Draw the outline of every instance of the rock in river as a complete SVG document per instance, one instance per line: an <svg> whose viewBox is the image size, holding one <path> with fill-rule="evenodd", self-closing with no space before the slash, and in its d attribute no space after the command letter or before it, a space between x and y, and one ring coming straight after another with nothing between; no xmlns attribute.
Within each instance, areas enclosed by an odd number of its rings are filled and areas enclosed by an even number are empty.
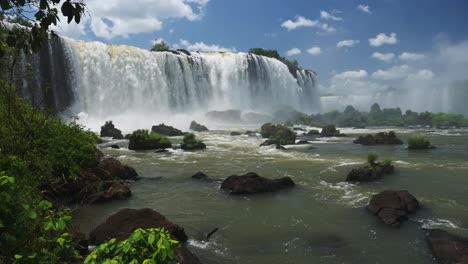
<svg viewBox="0 0 468 264"><path fill-rule="evenodd" d="M367 209L380 218L382 222L388 225L395 227L399 227L402 222L406 220L408 215L416 212L420 207L419 203L416 198L407 191L399 191L387 190L374 195L371 199L367 207Z"/></svg>
<svg viewBox="0 0 468 264"><path fill-rule="evenodd" d="M166 136L171 136L169 137L176 136L183 136L184 134L182 131L171 126L168 126L163 123L161 124L156 126L152 126L151 132Z"/></svg>
<svg viewBox="0 0 468 264"><path fill-rule="evenodd" d="M234 175L230 176L222 182L221 189L230 191L230 194L253 194L258 193L279 191L279 190L293 187L295 184L290 177L286 177L275 179L270 179L262 177L255 173L251 172L244 175Z"/></svg>
<svg viewBox="0 0 468 264"><path fill-rule="evenodd" d="M142 209L123 209L114 214L106 219L106 221L93 229L89 235L89 242L93 245L98 245L112 238L116 238L117 241L125 240L132 234L135 229L140 228L161 228L163 227L168 230L172 237L182 243L180 247L175 250L176 260L177 261L182 264L198 264L201 262L182 244L188 240L188 238L183 228L178 225L173 223L159 213L149 208Z"/></svg>
<svg viewBox="0 0 468 264"><path fill-rule="evenodd" d="M352 142L356 144L367 145L400 145L404 143L396 136L396 134L392 131L388 132L381 132L375 135L375 136L371 135L361 136L357 139Z"/></svg>
<svg viewBox="0 0 468 264"><path fill-rule="evenodd" d="M468 264L468 238L465 238L450 234L448 232L438 229L426 229L426 239L429 245L431 251L439 263L448 264Z"/></svg>
<svg viewBox="0 0 468 264"><path fill-rule="evenodd" d="M395 170L393 165L389 164L378 163L374 163L371 165L369 165L355 169L351 169L353 170L347 175L346 181L351 182L368 182L380 179L381 178L385 175L388 174L393 174Z"/></svg>

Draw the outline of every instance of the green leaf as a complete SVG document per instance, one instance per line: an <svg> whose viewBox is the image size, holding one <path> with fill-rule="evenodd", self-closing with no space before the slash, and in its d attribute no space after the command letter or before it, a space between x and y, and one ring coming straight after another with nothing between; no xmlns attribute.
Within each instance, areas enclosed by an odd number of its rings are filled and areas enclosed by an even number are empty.
<svg viewBox="0 0 468 264"><path fill-rule="evenodd" d="M30 210L28 214L29 218L34 219L38 218L37 217L37 212L34 210Z"/></svg>
<svg viewBox="0 0 468 264"><path fill-rule="evenodd" d="M16 260L19 260L23 258L23 256L18 254L15 254L14 257Z"/></svg>
<svg viewBox="0 0 468 264"><path fill-rule="evenodd" d="M150 233L149 237L148 238L148 244L152 245L154 242L156 238L155 234L154 233Z"/></svg>

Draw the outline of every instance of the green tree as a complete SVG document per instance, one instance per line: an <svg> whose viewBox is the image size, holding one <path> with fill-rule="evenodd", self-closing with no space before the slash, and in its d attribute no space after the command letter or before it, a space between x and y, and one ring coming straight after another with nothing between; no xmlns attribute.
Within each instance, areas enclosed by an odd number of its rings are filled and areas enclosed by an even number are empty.
<svg viewBox="0 0 468 264"><path fill-rule="evenodd" d="M169 51L170 49L170 45L164 41L158 41L152 46L151 51L156 52Z"/></svg>

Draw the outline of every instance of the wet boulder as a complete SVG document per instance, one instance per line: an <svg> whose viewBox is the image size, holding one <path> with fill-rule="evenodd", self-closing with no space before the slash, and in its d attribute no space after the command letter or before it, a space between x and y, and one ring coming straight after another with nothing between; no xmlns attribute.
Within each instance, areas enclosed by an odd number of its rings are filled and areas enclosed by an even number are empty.
<svg viewBox="0 0 468 264"><path fill-rule="evenodd" d="M106 121L104 125L101 127L100 136L103 137L111 137L114 139L124 139L124 137L122 134L121 130L117 129L113 123L111 122L113 121Z"/></svg>
<svg viewBox="0 0 468 264"><path fill-rule="evenodd" d="M399 227L403 221L407 220L409 214L415 213L420 207L419 203L416 198L407 191L399 191L387 190L374 195L367 206L367 209L377 216L381 221L387 225L395 227Z"/></svg>
<svg viewBox="0 0 468 264"><path fill-rule="evenodd" d="M369 134L365 136L361 136L357 139L352 142L356 144L367 145L400 145L404 143L396 136L396 134L392 131L388 132L381 132L379 133L374 136Z"/></svg>
<svg viewBox="0 0 468 264"><path fill-rule="evenodd" d="M176 136L183 136L184 134L182 131L171 126L168 126L163 123L156 126L152 126L151 132L166 136L171 136L169 137Z"/></svg>
<svg viewBox="0 0 468 264"><path fill-rule="evenodd" d="M425 235L430 249L435 258L439 263L448 264L464 264L468 263L468 238L460 237L439 229L425 229Z"/></svg>
<svg viewBox="0 0 468 264"><path fill-rule="evenodd" d="M344 134L340 133L340 130L337 130L335 125L328 125L324 127L323 126L321 133L319 134L323 137L341 137L345 136Z"/></svg>
<svg viewBox="0 0 468 264"><path fill-rule="evenodd" d="M251 172L246 174L238 176L239 175L233 175L224 180L221 185L221 189L229 191L232 195L245 194L252 194L268 192L273 192L293 187L296 185L291 178L287 177L276 179L270 179L262 177L255 173Z"/></svg>
<svg viewBox="0 0 468 264"><path fill-rule="evenodd" d="M114 214L109 217L102 223L92 230L89 235L89 242L93 245L98 245L110 239L115 238L118 242L127 239L132 234L135 229L140 228L146 229L149 228L165 228L171 234L172 238L181 242L181 246L175 250L176 261L182 264L199 264L200 262L197 257L190 252L185 246L184 244L188 239L184 229L178 225L173 223L158 212L148 208L142 209L123 209Z"/></svg>
<svg viewBox="0 0 468 264"><path fill-rule="evenodd" d="M390 164L380 163L373 163L373 164L358 168L352 170L347 176L346 181L351 182L369 182L381 179L385 175L394 174L395 170L394 166Z"/></svg>
<svg viewBox="0 0 468 264"><path fill-rule="evenodd" d="M243 135L239 132L234 131L230 133L230 136L238 136Z"/></svg>
<svg viewBox="0 0 468 264"><path fill-rule="evenodd" d="M114 144L110 146L112 149L120 149L120 147L116 144Z"/></svg>
<svg viewBox="0 0 468 264"><path fill-rule="evenodd" d="M192 176L191 177L192 179L201 180L207 180L208 178L208 176L202 172L198 172Z"/></svg>
<svg viewBox="0 0 468 264"><path fill-rule="evenodd" d="M251 131L249 130L244 133L250 137L254 137L258 135L258 132L254 131Z"/></svg>
<svg viewBox="0 0 468 264"><path fill-rule="evenodd" d="M192 121L189 128L190 130L198 132L205 132L210 130L205 126L200 124L195 121Z"/></svg>
<svg viewBox="0 0 468 264"><path fill-rule="evenodd" d="M125 165L124 166L121 162L114 158L105 158L101 160L100 166L109 173L111 178L117 178L123 180L137 180L138 178L138 174L135 169L129 166Z"/></svg>

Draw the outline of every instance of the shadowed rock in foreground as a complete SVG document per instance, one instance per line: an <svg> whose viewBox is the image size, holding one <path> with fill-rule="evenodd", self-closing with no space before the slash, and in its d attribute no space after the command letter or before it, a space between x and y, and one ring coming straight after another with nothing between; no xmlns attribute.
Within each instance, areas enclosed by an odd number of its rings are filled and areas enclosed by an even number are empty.
<svg viewBox="0 0 468 264"><path fill-rule="evenodd" d="M183 228L173 223L157 212L148 208L142 209L123 209L114 214L106 219L106 221L93 229L89 235L89 243L93 245L98 245L110 239L115 238L118 242L127 239L137 228L141 228L145 229L150 228L160 228L164 227L171 235L175 239L181 242L181 246L175 250L176 261L182 264L199 264L200 262L197 257L190 252L183 244L188 240L188 238Z"/></svg>
<svg viewBox="0 0 468 264"><path fill-rule="evenodd" d="M380 218L381 221L386 224L395 227L399 227L402 222L406 220L408 215L416 212L420 207L419 203L416 198L407 191L400 191L386 190L373 196L370 201L367 209Z"/></svg>
<svg viewBox="0 0 468 264"><path fill-rule="evenodd" d="M468 263L468 238L464 238L454 235L448 233L448 232L438 229L426 229L426 239L429 245L431 251L439 263L446 264L464 264Z"/></svg>
<svg viewBox="0 0 468 264"><path fill-rule="evenodd" d="M273 192L288 188L294 187L295 184L290 177L285 177L277 179L268 179L260 176L255 173L251 172L244 175L233 175L224 180L220 188L231 192L229 193L234 195L241 194L252 194L268 192Z"/></svg>

